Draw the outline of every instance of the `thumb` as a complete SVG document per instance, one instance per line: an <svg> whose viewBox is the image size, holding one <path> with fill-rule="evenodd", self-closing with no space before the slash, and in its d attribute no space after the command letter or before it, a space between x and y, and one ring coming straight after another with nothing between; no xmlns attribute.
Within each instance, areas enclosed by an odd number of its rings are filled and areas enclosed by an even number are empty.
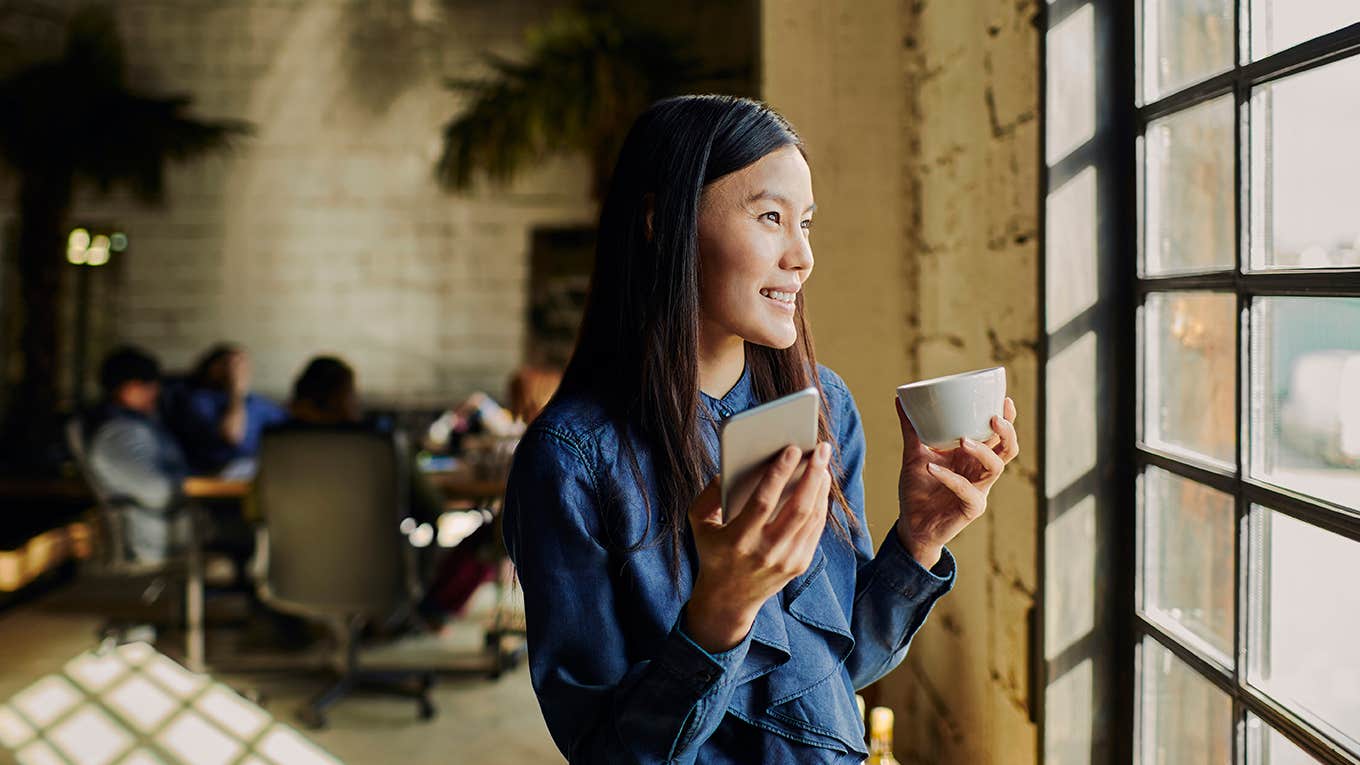
<svg viewBox="0 0 1360 765"><path fill-rule="evenodd" d="M904 454L912 454L919 450L921 446L921 441L914 427L906 415L902 406L900 398L895 395L894 400L903 438Z"/></svg>
<svg viewBox="0 0 1360 765"><path fill-rule="evenodd" d="M720 482L720 476L715 476L700 493L691 504L689 511L689 516L692 527L697 531L705 527L717 527L722 525Z"/></svg>

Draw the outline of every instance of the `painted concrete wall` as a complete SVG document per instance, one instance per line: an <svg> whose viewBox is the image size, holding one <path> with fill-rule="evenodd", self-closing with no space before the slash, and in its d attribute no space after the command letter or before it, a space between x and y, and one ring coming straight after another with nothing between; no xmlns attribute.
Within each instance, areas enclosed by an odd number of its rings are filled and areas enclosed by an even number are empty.
<svg viewBox="0 0 1360 765"><path fill-rule="evenodd" d="M129 0L115 4L127 51L129 81L151 92L192 94L196 116L246 119L257 128L233 153L178 167L169 174L165 207L147 209L125 197L81 197L73 218L115 224L129 235L131 250L102 274L99 345L128 340L154 349L171 369L187 365L211 342L233 339L255 355L257 386L280 396L311 354L338 353L356 365L362 389L372 399L395 404L443 403L479 388L499 393L523 353L530 231L535 225L594 224L583 161L550 160L509 187L452 196L436 188L432 174L443 124L460 108L460 100L442 87L445 77L483 74L482 50L514 55L525 26L547 18L557 2L516 0L494 3L388 0L354 3L329 0Z"/></svg>
<svg viewBox="0 0 1360 765"><path fill-rule="evenodd" d="M1038 3L971 0L965 2L874 0L839 5L809 0L780 0L762 5L763 97L793 121L809 145L818 210L814 241L818 267L807 294L822 359L846 377L864 416L870 451L865 481L868 511L875 536L886 533L896 514L895 480L900 458L900 436L891 407L892 388L899 382L999 364L1007 366L1010 393L1021 411L1017 426L1026 450L992 491L990 510L951 546L961 565L957 588L938 606L903 666L879 684L878 699L898 711L897 754L904 763L1026 763L1036 756L1036 732L1027 710L1028 613L1036 591L1036 344L1039 330L1038 263L1038 33L1032 23Z"/></svg>

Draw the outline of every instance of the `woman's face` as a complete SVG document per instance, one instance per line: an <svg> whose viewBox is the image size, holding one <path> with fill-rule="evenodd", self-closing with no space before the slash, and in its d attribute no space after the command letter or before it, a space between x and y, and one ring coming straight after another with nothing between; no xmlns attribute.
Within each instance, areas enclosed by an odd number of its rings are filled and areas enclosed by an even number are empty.
<svg viewBox="0 0 1360 765"><path fill-rule="evenodd" d="M813 270L813 256L809 240L813 203L810 170L800 151L791 144L768 154L754 164L712 182L702 193L698 221L701 333L706 340L714 341L736 336L748 342L776 348L787 348L796 342L795 306L798 294Z"/></svg>

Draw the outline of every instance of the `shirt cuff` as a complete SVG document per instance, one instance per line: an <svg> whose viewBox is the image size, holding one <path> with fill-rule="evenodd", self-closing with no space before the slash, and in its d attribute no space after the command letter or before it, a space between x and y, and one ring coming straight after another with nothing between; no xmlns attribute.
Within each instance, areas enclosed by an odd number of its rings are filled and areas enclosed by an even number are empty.
<svg viewBox="0 0 1360 765"><path fill-rule="evenodd" d="M683 617L677 621L656 662L677 681L686 685L697 696L701 696L732 681L737 675L736 670L741 667L749 650L751 639L750 631L735 647L719 653L710 653L700 646L683 630Z"/></svg>
<svg viewBox="0 0 1360 765"><path fill-rule="evenodd" d="M929 571L905 549L895 529L891 528L879 550L877 558L880 562L877 575L886 584L910 600L920 601L944 594L952 589L956 580L956 561L947 547L942 548L940 560Z"/></svg>

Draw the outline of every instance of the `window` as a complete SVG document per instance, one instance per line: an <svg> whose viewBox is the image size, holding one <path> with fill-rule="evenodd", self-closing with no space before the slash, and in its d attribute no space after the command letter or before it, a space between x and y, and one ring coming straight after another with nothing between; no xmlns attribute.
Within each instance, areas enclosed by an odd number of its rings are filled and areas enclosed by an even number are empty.
<svg viewBox="0 0 1360 765"><path fill-rule="evenodd" d="M1360 3L1346 0L1136 0L1133 130L1137 219L1136 334L1136 464L1137 552L1132 623L1135 649L1132 751L1140 764L1360 762L1360 476Z"/></svg>

